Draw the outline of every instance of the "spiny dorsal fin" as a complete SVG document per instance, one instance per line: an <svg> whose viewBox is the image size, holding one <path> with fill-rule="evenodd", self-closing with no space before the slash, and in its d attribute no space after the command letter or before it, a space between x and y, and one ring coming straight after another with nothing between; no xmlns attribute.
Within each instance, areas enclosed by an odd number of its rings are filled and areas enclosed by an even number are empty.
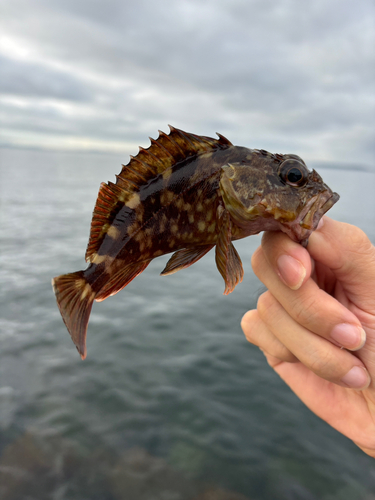
<svg viewBox="0 0 375 500"><path fill-rule="evenodd" d="M135 185L139 187L143 184L152 179L177 163L186 159L191 156L221 148L225 149L233 144L224 137L218 134L219 140L203 136L194 135L170 126L170 134L168 135L161 131L157 140L150 138L151 146L146 149L140 147L137 156L133 157L127 165L123 166L121 173L117 177L117 185L126 190L134 191Z"/></svg>
<svg viewBox="0 0 375 500"><path fill-rule="evenodd" d="M139 152L135 157L131 156L129 163L123 166L120 174L116 176L116 185L110 182L101 184L93 214L89 241L86 252L86 261L92 261L102 242L108 228L111 224L120 206L129 201L140 189L144 185L168 169L192 156L207 152L211 152L217 149L225 149L232 146L231 142L218 133L219 139L191 134L170 126L170 134L159 131L159 137L155 140L150 137L151 145L146 149L140 147Z"/></svg>

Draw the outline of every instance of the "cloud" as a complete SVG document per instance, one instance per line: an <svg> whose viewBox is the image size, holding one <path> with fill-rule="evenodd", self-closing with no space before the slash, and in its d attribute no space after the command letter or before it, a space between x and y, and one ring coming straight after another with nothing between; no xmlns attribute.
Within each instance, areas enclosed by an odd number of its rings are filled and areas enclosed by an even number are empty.
<svg viewBox="0 0 375 500"><path fill-rule="evenodd" d="M213 135L217 130L238 144L284 152L295 152L306 158L374 163L373 135L374 131L374 7L371 1L342 0L303 2L296 0L210 0L206 2L191 0L150 2L145 0L131 1L110 0L106 2L59 0L37 1L7 0L1 18L3 73L0 98L3 128L2 141L6 145L110 150L114 148L127 150L135 143L147 145L145 138L170 123L192 132Z"/></svg>
<svg viewBox="0 0 375 500"><path fill-rule="evenodd" d="M69 74L54 69L39 63L31 63L27 61L20 61L2 56L0 56L0 64L2 77L0 81L0 93L7 95L37 97L46 99L51 97L56 99L78 101L86 101L90 98L88 90L73 74Z"/></svg>

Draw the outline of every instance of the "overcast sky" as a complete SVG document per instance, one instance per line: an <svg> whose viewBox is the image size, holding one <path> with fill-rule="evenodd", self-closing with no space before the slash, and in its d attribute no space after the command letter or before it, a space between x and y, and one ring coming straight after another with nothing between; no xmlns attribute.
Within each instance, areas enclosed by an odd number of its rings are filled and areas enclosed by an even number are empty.
<svg viewBox="0 0 375 500"><path fill-rule="evenodd" d="M373 0L106 0L1 0L0 29L1 38L0 67L1 144L6 146L136 153L138 145L149 146L148 135L156 138L158 128L168 132L167 123L191 132L212 136L219 131L236 144L275 152L300 154L304 159L375 165L374 133L375 129L375 5Z"/></svg>

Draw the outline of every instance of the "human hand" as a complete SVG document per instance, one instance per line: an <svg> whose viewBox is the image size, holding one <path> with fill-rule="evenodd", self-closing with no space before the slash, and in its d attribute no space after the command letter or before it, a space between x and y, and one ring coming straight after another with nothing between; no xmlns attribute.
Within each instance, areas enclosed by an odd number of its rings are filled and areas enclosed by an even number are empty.
<svg viewBox="0 0 375 500"><path fill-rule="evenodd" d="M375 248L364 233L359 228L324 217L322 226L310 236L307 250L280 232L269 232L264 234L261 245L253 255L252 264L255 273L268 289L258 300L257 309L249 311L244 315L241 325L248 341L260 347L266 356L269 364L311 410L337 430L352 440L366 453L375 458Z"/></svg>

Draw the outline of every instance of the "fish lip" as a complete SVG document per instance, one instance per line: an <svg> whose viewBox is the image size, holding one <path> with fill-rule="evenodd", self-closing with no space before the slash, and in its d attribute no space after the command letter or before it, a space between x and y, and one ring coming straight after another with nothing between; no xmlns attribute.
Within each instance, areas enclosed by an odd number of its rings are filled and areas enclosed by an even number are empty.
<svg viewBox="0 0 375 500"><path fill-rule="evenodd" d="M316 229L322 216L338 201L340 197L337 193L331 191L325 192L318 195L318 198L305 215L299 225L306 224L306 229L313 231ZM309 224L309 216L311 220L311 215L312 217L311 224ZM315 206L317 208L314 210Z"/></svg>
<svg viewBox="0 0 375 500"><path fill-rule="evenodd" d="M292 234L292 239L301 243L305 248L307 245L308 239L311 234L317 227L322 216L339 200L340 196L336 193L329 190L319 194L311 198L299 215L298 219L294 221L290 227Z"/></svg>
<svg viewBox="0 0 375 500"><path fill-rule="evenodd" d="M338 193L334 192L332 194L321 206L319 210L320 217L319 219L338 201L340 197Z"/></svg>

